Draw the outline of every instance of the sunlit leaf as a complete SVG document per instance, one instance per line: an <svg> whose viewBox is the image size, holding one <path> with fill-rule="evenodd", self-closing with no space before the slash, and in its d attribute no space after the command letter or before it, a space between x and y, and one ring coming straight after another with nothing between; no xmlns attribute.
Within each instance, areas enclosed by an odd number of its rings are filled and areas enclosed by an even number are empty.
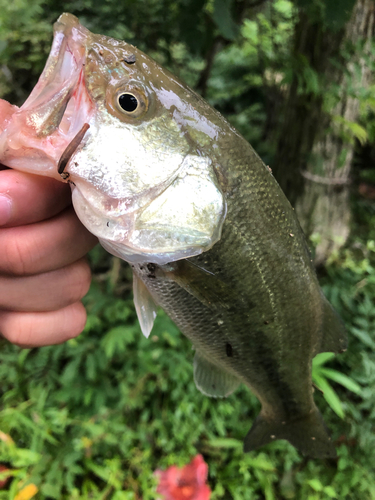
<svg viewBox="0 0 375 500"><path fill-rule="evenodd" d="M318 479L312 479L308 481L308 485L315 491L319 492L323 490L323 486L320 480Z"/></svg>
<svg viewBox="0 0 375 500"><path fill-rule="evenodd" d="M329 405L332 409L340 418L344 418L344 414L340 400L336 393L329 384L326 379L315 373L313 376L313 380L317 387L323 392L323 396Z"/></svg>
<svg viewBox="0 0 375 500"><path fill-rule="evenodd" d="M321 368L320 375L330 379L338 383L346 388L351 391L359 395L362 393L362 388L352 379L339 371L327 368Z"/></svg>
<svg viewBox="0 0 375 500"><path fill-rule="evenodd" d="M317 367L322 365L326 363L328 361L336 357L334 353L326 352L324 353L320 353L314 357L313 362L312 360L313 367Z"/></svg>

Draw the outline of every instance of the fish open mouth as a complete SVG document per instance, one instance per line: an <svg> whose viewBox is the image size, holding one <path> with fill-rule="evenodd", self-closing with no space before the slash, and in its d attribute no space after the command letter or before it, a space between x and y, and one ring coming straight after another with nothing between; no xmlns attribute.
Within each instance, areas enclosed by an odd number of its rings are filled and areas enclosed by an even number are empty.
<svg viewBox="0 0 375 500"><path fill-rule="evenodd" d="M9 124L0 137L0 156L3 163L8 166L22 170L55 177L61 180L58 170L59 161L71 142L78 136L84 125L89 122L94 110L94 105L89 96L85 85L84 70L86 58L86 49L91 33L81 25L76 17L70 14L63 14L55 24L53 44L46 64L37 84L26 101L12 116ZM79 146L77 142L75 149Z"/></svg>

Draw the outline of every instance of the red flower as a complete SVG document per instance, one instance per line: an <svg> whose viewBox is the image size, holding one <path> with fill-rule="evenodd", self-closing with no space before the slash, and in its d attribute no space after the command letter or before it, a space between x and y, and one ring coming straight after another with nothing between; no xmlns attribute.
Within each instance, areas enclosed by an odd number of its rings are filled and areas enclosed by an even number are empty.
<svg viewBox="0 0 375 500"><path fill-rule="evenodd" d="M190 463L181 469L175 466L171 466L165 471L156 470L156 474L160 480L157 488L157 492L163 495L165 500L209 500L211 491L206 483L208 471L208 467L201 455L197 455Z"/></svg>

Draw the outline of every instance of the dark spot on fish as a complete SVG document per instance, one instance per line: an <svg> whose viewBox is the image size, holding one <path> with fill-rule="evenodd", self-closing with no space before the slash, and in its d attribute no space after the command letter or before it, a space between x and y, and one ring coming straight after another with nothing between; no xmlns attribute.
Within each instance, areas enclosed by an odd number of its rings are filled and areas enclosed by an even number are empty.
<svg viewBox="0 0 375 500"><path fill-rule="evenodd" d="M110 222L109 221L106 223L107 227L110 227Z"/></svg>
<svg viewBox="0 0 375 500"><path fill-rule="evenodd" d="M122 58L123 61L128 64L134 64L136 61L136 56L133 54L129 54L131 55L127 55Z"/></svg>
<svg viewBox="0 0 375 500"><path fill-rule="evenodd" d="M156 270L156 265L152 263L148 263L147 266L146 266L149 273L147 275L148 278L156 278L155 272Z"/></svg>
<svg viewBox="0 0 375 500"><path fill-rule="evenodd" d="M230 343L226 343L226 353L227 357L233 357L233 351L232 347Z"/></svg>

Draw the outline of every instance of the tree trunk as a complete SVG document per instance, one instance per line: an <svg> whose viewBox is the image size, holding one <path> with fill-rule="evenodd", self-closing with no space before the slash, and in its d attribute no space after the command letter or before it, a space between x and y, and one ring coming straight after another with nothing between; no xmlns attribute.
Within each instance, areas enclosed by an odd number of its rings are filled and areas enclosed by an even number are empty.
<svg viewBox="0 0 375 500"><path fill-rule="evenodd" d="M371 73L364 61L374 30L375 9L373 0L357 0L354 7L349 21L342 30L334 32L326 30L321 21L312 22L309 16L302 12L296 29L295 46L296 57L304 57L308 64L325 84L325 89L318 92L301 92L301 83L295 79L291 86L287 103L289 111L279 141L274 170L275 175L296 210L298 217L307 236L312 238L316 246L315 260L317 264L324 262L329 255L344 244L349 234L350 213L349 200L349 176L353 155L355 139L344 131L359 119L359 101L353 90L369 86ZM328 110L323 94L325 90L333 96L332 87L337 89L336 104ZM354 50L350 62L340 61L340 53L350 45Z"/></svg>

